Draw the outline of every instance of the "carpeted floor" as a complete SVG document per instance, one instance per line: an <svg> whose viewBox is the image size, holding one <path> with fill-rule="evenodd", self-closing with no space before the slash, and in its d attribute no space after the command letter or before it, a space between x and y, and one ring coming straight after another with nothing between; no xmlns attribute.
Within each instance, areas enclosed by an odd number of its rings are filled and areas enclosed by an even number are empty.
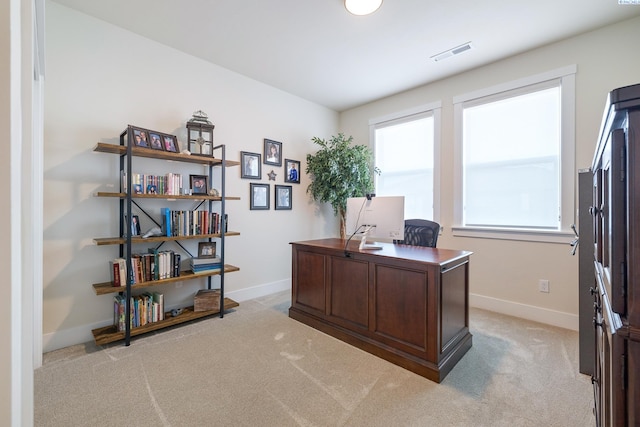
<svg viewBox="0 0 640 427"><path fill-rule="evenodd" d="M119 343L99 349L91 342L45 354L43 367L35 372L35 426L426 426L544 426L581 427L594 425L592 388L589 377L578 373L578 333L476 309L470 311L473 346L441 384L437 384L288 318L289 292L285 292L242 303L222 319L213 318L134 339L128 348Z"/></svg>

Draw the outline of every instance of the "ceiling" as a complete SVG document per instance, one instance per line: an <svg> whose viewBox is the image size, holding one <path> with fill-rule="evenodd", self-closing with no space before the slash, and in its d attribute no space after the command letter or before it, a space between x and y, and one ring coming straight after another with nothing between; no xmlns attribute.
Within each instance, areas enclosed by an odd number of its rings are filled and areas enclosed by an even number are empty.
<svg viewBox="0 0 640 427"><path fill-rule="evenodd" d="M503 0L385 0L377 12L368 16L353 16L347 12L340 0L55 0L59 3L166 45L337 111L341 111L406 90L599 27L640 15L640 5L619 5L617 0L547 0L525 1ZM436 63L430 57L468 42L472 42L472 49Z"/></svg>

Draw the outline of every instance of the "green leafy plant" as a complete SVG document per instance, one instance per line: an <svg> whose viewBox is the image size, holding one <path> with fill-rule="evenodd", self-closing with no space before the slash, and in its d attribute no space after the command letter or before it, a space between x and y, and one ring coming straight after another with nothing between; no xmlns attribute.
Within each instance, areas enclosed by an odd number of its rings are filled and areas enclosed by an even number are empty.
<svg viewBox="0 0 640 427"><path fill-rule="evenodd" d="M332 136L328 141L315 137L311 140L322 148L314 154L308 154L306 158L307 162L306 173L312 178L307 191L316 202L331 203L335 214L340 218L340 237L344 239L346 231L346 209L347 199L351 197L362 197L374 190L373 173L379 174L380 170L372 165L373 155L369 147L362 145L352 145L353 136L345 137L341 132L336 136Z"/></svg>

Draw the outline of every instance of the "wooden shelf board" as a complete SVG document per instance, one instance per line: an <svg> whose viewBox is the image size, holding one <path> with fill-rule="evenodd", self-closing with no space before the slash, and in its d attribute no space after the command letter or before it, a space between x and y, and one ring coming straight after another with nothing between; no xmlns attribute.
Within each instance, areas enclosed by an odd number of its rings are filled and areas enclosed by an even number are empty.
<svg viewBox="0 0 640 427"><path fill-rule="evenodd" d="M193 311L193 306L184 308L182 314L175 317L171 316L171 312L165 313L165 320L160 321L147 324L143 326L131 329L130 334L131 337L158 330L183 323L202 318L214 315L219 314L219 310L196 312ZM97 328L92 331L96 345L102 345L117 341L124 340L125 336L125 332L118 332L116 326L112 325L107 327ZM228 298L224 298L224 311L238 306L240 304Z"/></svg>
<svg viewBox="0 0 640 427"><path fill-rule="evenodd" d="M198 195L178 195L156 194L132 194L131 197L135 199L158 199L170 201L179 199L182 200L186 199L193 200L202 200L221 201L223 197L200 194ZM94 192L94 197L103 197L124 198L128 197L126 193L118 192L104 192L100 191L95 193ZM241 200L241 198L237 196L225 196L225 201L237 200Z"/></svg>
<svg viewBox="0 0 640 427"><path fill-rule="evenodd" d="M138 147L132 147L132 156L169 160L184 162L213 165L222 165L222 159L211 157L192 155L155 150L150 148ZM94 151L99 152L122 155L126 154L127 147L119 145L99 142L94 148ZM233 166L238 166L241 162L226 160L224 164L228 167Z"/></svg>
<svg viewBox="0 0 640 427"><path fill-rule="evenodd" d="M137 236L131 238L132 244L137 244L151 242L158 242L173 241L195 239L217 238L221 237L220 234L214 234L195 235L185 236L155 236L144 238ZM95 244L99 246L103 245L126 244L126 238L114 237L108 237L106 238L94 238L93 240ZM225 237L240 235L240 232L230 231L226 231Z"/></svg>
<svg viewBox="0 0 640 427"><path fill-rule="evenodd" d="M184 280L191 280L196 278L220 275L220 271L205 272L196 274L191 271L183 271L179 276L166 279L144 282L134 284L130 287L132 291L139 289L150 287L159 286ZM97 283L92 285L96 294L97 295L101 295L124 292L126 291L126 286L118 286L120 287L113 286L113 282L104 282L102 283ZM239 271L239 267L229 264L225 264L224 273L229 273Z"/></svg>

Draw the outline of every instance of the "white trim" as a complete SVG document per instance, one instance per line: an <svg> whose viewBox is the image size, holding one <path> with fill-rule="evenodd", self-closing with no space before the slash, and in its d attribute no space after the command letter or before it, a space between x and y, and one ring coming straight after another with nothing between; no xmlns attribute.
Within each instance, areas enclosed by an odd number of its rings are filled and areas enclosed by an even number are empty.
<svg viewBox="0 0 640 427"><path fill-rule="evenodd" d="M543 73L515 80L454 97L454 169L453 188L454 198L453 226L454 235L459 236L562 243L567 236L573 237L570 227L575 221L575 116L576 112L575 99L575 81L576 65L571 65ZM532 87L542 87L555 80L561 87L561 145L560 208L560 231L519 230L475 227L467 227L463 225L464 194L463 181L463 144L462 119L464 107L478 100L491 102L491 98L501 98L506 91L517 93L521 88L523 92L530 92Z"/></svg>
<svg viewBox="0 0 640 427"><path fill-rule="evenodd" d="M429 112L433 110L440 109L442 105L442 101L436 101L431 103L418 106L411 108L398 112L375 118L369 119L369 126L373 126L403 118L421 114Z"/></svg>
<svg viewBox="0 0 640 427"><path fill-rule="evenodd" d="M577 65L570 65L564 67L534 75L488 87L464 94L458 95L453 97L453 103L456 104L496 94L502 92L514 90L526 86L549 80L562 78L577 73Z"/></svg>
<svg viewBox="0 0 640 427"><path fill-rule="evenodd" d="M239 303L245 301L265 296L287 290L291 291L291 278L256 286L235 291L225 292L225 296L230 298Z"/></svg>
<svg viewBox="0 0 640 427"><path fill-rule="evenodd" d="M465 237L495 239L523 241L564 244L568 245L574 240L575 236L573 232L533 230L513 229L488 228L474 227L468 227L454 226L452 229L452 235L458 237Z"/></svg>
<svg viewBox="0 0 640 427"><path fill-rule="evenodd" d="M390 126L426 117L432 117L433 121L433 154L434 158L433 173L433 200L432 213L434 222L440 222L441 212L441 199L440 201L441 192L440 183L441 169L440 164L442 124L441 125L442 109L442 101L435 101L430 103L418 106L369 120L369 136L370 146L375 153L376 149L375 134L376 129L384 128L386 124Z"/></svg>
<svg viewBox="0 0 640 427"><path fill-rule="evenodd" d="M490 297L474 294L469 294L469 301L470 307L478 308L515 317L529 320L570 330L578 331L579 327L579 320L578 315L570 313L562 312L510 301L502 300Z"/></svg>

